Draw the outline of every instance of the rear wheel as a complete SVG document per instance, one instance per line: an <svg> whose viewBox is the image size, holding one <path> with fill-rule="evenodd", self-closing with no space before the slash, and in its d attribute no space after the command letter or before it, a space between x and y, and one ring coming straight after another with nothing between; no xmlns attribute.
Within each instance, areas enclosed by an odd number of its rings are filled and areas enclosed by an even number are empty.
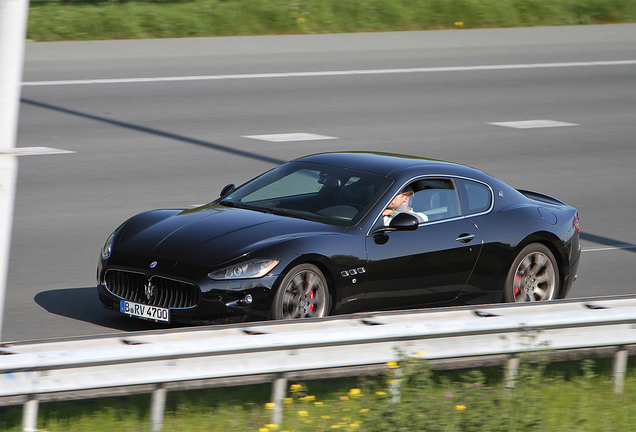
<svg viewBox="0 0 636 432"><path fill-rule="evenodd" d="M293 268L285 277L281 283L275 296L272 308L272 318L277 319L291 319L302 318L323 317L328 315L331 304L331 298L326 280L319 268L311 264L302 264Z"/></svg>
<svg viewBox="0 0 636 432"><path fill-rule="evenodd" d="M504 292L504 301L509 302L530 302L550 300L557 298L559 291L559 271L557 263L551 251L546 246L536 243L527 246L521 251L513 263L507 276Z"/></svg>

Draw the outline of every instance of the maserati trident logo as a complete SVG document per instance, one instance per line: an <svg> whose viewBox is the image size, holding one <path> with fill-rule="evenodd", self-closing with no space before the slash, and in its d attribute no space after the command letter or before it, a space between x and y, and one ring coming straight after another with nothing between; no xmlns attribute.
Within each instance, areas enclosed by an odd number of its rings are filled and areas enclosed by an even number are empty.
<svg viewBox="0 0 636 432"><path fill-rule="evenodd" d="M154 295L154 289L155 287L153 286L151 281L147 281L149 282L144 286L144 289L147 300L151 300Z"/></svg>

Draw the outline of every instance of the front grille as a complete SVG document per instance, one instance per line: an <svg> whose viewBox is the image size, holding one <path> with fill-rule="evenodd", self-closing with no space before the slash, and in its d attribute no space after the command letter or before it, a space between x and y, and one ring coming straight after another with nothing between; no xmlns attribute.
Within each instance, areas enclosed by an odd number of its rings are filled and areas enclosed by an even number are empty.
<svg viewBox="0 0 636 432"><path fill-rule="evenodd" d="M166 308L187 308L195 306L197 303L199 291L197 285L159 276L153 276L149 279L142 273L120 270L115 270L111 269L106 271L104 279L107 288L111 293L128 301ZM150 283L151 289L147 289Z"/></svg>

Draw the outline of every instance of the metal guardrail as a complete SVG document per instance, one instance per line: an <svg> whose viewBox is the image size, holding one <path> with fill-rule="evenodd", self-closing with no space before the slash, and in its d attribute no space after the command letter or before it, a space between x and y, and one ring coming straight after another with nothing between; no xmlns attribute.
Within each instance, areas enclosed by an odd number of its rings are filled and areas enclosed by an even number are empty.
<svg viewBox="0 0 636 432"><path fill-rule="evenodd" d="M387 362L397 360L403 355L438 361L498 356L499 360L507 359L508 379L514 379L520 353L541 350L611 349L615 354L615 392L622 392L622 378L625 373L629 345L636 345L636 296L630 296L518 305L491 305L476 307L444 308L419 311L363 314L318 320L256 323L248 325L143 333L122 337L64 340L49 342L3 344L0 349L0 378L0 404L24 403L23 428L27 430L36 428L38 401L101 396L111 396L116 393L153 392L152 430L161 430L167 390L244 384L273 380L274 423L280 424L287 379L310 373L315 378L380 371Z"/></svg>

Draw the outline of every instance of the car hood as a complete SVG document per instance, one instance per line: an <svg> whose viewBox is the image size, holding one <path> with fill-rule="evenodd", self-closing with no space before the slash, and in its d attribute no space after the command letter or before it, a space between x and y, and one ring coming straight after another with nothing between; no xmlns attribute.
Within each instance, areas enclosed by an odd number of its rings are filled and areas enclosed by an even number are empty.
<svg viewBox="0 0 636 432"><path fill-rule="evenodd" d="M126 254L213 267L221 265L238 257L283 241L299 237L334 234L345 231L346 228L295 218L264 213L257 211L211 205L189 210L157 210L140 214L128 221L123 228L116 244L116 251Z"/></svg>

